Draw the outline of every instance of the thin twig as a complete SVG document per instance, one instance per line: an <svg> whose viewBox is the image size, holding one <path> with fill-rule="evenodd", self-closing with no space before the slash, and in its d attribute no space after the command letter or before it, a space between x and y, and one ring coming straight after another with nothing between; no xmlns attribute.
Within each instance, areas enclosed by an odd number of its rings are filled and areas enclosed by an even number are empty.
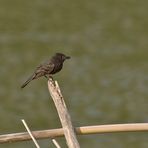
<svg viewBox="0 0 148 148"><path fill-rule="evenodd" d="M25 127L27 131L32 139L34 143L37 148L41 148L40 147L37 142L33 135L32 134L29 128L24 119L21 120Z"/></svg>
<svg viewBox="0 0 148 148"><path fill-rule="evenodd" d="M61 148L57 141L54 139L52 139L52 141L57 148Z"/></svg>

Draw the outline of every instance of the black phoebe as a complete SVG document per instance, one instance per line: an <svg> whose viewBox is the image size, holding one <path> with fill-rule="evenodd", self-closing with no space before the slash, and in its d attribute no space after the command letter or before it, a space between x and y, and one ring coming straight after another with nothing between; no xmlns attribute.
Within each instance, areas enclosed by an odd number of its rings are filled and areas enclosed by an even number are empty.
<svg viewBox="0 0 148 148"><path fill-rule="evenodd" d="M45 76L47 78L52 77L50 76L58 72L62 69L63 65L63 63L66 59L70 59L70 57L65 55L61 53L57 53L46 63L44 63L38 66L32 76L28 79L27 80L21 87L22 88L23 88L31 81L40 77Z"/></svg>

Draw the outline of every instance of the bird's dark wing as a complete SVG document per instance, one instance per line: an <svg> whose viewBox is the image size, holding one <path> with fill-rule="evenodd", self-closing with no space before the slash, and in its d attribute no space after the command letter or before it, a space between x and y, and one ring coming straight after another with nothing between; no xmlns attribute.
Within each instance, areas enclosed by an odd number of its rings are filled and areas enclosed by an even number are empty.
<svg viewBox="0 0 148 148"><path fill-rule="evenodd" d="M42 76L50 75L52 71L53 71L55 66L54 65L54 64L50 62L51 63L45 63L38 66L31 77L29 77L25 83L20 87L23 88L29 83L29 82Z"/></svg>
<svg viewBox="0 0 148 148"><path fill-rule="evenodd" d="M43 76L48 75L52 72L54 68L54 64L52 63L44 63L40 65L36 68L35 73L36 76L34 77L37 78Z"/></svg>

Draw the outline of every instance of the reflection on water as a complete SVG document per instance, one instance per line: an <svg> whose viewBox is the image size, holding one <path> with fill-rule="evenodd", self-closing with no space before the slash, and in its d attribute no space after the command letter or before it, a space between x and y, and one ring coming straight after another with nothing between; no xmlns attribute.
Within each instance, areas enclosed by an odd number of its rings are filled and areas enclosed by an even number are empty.
<svg viewBox="0 0 148 148"><path fill-rule="evenodd" d="M147 34L148 32L146 27L147 21L147 1L143 2L121 1L119 2L114 0L112 3L103 1L79 1L71 2L65 1L61 3L54 1L47 2L45 1L33 3L33 1L22 1L22 3L15 0L12 2L4 1L0 3L0 16L1 20L0 31L0 62L1 66L0 73L0 95L1 99L0 112L0 124L1 134L6 133L25 131L20 119L24 118L33 130L53 128L61 127L52 101L49 96L46 79L42 78L29 84L24 90L20 90L20 86L33 71L38 64L49 58L54 53L60 51L72 56L71 60L65 62L63 70L55 76L59 83L65 98L75 126L116 123L139 122L148 122L147 114L148 112L147 106L148 68L147 59L148 51ZM148 146L146 137L146 133L125 133L123 134L108 134L79 137L80 144L84 147L117 147L134 147L136 148ZM11 144L3 145L3 148L32 147L32 142ZM49 146L49 140L44 140L39 142L43 148ZM58 139L64 145L64 140Z"/></svg>

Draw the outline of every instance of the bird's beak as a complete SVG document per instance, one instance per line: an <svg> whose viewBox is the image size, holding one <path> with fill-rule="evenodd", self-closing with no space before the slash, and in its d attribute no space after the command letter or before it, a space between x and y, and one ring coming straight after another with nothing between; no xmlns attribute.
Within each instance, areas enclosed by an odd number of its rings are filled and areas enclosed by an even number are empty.
<svg viewBox="0 0 148 148"><path fill-rule="evenodd" d="M71 57L70 56L66 56L66 59L70 59Z"/></svg>

